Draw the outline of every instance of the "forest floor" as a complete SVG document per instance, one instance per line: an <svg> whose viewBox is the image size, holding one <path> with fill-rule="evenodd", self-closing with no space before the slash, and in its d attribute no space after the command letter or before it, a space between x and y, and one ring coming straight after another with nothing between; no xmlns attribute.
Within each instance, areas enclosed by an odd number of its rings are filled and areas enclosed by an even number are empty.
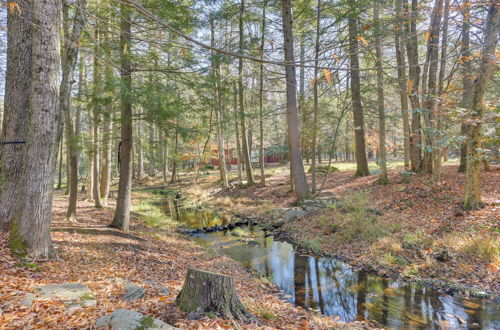
<svg viewBox="0 0 500 330"><path fill-rule="evenodd" d="M217 255L196 245L167 226L162 229L149 227L137 212L133 213L131 232L125 233L106 227L112 220L115 200L111 200L108 207L97 209L90 203L83 200L83 194L78 205L78 224L65 221L67 198L60 192L55 192L53 209L52 238L61 260L38 263L21 261L12 255L7 246L7 234L0 233L0 329L29 329L33 328L56 329L86 329L93 328L98 318L121 308L131 309L162 320L180 328L198 329L259 328L267 329L328 328L369 328L364 322L341 323L294 306L280 298L279 291L266 280L255 276L231 259ZM237 324L232 321L218 318L214 315L196 320L191 320L174 305L175 299L182 286L188 266L237 276L237 291L245 305L257 316L258 324ZM35 301L32 306L23 305L21 300L26 293L34 292L36 287L51 283L65 283L80 282L88 286L96 296L97 302L96 306L69 312L62 303L54 300ZM134 301L121 300L125 281L145 288L145 296ZM134 208L141 209L143 195L134 192ZM157 288L159 283L168 293Z"/></svg>
<svg viewBox="0 0 500 330"><path fill-rule="evenodd" d="M492 172L483 172L481 191L484 208L464 213L460 206L463 194L465 177L463 173L457 173L457 165L444 165L441 183L429 183L429 175L406 175L398 163L390 167L389 176L390 183L386 185L376 184L378 174L362 177L354 177L354 166L350 164L335 164L341 171L329 174L319 198L336 198L341 202L288 222L274 230L275 234L285 236L317 254L334 256L357 267L375 271L386 276L429 285L448 293L457 292L465 296L482 296L499 297L500 287L500 166L492 166ZM269 229L277 221L275 209L295 207L295 195L290 191L289 168L266 168L266 186L257 185L249 187L239 187L234 184L232 189L219 190L218 171L200 180L199 186L189 186L183 190L192 198L199 200L205 199L207 204L220 211L253 218ZM318 174L319 186L323 181L323 174ZM236 182L233 172L231 181Z"/></svg>

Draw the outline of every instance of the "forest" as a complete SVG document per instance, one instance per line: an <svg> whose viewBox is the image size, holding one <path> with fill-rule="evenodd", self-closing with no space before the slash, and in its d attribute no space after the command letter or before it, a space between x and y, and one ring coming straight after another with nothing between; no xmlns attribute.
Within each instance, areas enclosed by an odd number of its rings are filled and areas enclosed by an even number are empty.
<svg viewBox="0 0 500 330"><path fill-rule="evenodd" d="M496 0L5 0L0 7L0 329L500 329L500 3Z"/></svg>

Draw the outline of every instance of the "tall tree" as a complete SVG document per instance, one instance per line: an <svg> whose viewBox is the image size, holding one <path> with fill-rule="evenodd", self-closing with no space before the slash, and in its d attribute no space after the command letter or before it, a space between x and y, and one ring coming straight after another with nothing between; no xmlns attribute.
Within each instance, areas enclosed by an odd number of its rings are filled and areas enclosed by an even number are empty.
<svg viewBox="0 0 500 330"><path fill-rule="evenodd" d="M310 193L304 169L301 151L301 144L297 107L297 98L296 94L297 87L293 42L292 11L291 0L282 0L282 18L284 41L284 51L286 66L285 65L286 81L287 115L288 133L288 140L290 152L290 158L292 173L292 178L294 182L295 193L298 200L302 200L309 197Z"/></svg>
<svg viewBox="0 0 500 330"><path fill-rule="evenodd" d="M461 49L461 55L460 59L462 78L462 87L463 91L462 94L461 107L464 109L468 109L472 98L473 89L472 68L472 63L470 47L470 21L471 17L469 0L464 0L462 7L462 26ZM460 163L458 171L463 173L466 171L467 157L467 144L465 139L461 145L460 154ZM465 137L468 129L465 119L461 122L461 134Z"/></svg>
<svg viewBox="0 0 500 330"><path fill-rule="evenodd" d="M239 99L239 115L241 131L242 148L243 160L244 162L247 180L247 185L253 185L254 181L252 169L252 165L250 159L250 152L248 145L247 133L245 119L244 95L243 84L243 60L240 56L238 67L238 77ZM244 42L244 36L243 25L245 6L245 1L241 0L240 4L239 27L239 52L243 54Z"/></svg>
<svg viewBox="0 0 500 330"><path fill-rule="evenodd" d="M121 116L120 120L121 126L121 137L119 151L119 181L117 203L114 218L111 226L118 228L124 231L129 231L129 226L131 203L132 160L132 147L133 143L132 130L132 100L131 96L132 88L132 65L130 56L131 48L131 9L123 3L120 8L121 19L120 28L120 50L121 68L120 72L121 76L121 91L120 95L121 105Z"/></svg>
<svg viewBox="0 0 500 330"><path fill-rule="evenodd" d="M412 117L411 122L410 147L410 152L411 170L415 172L420 172L422 168L421 125L421 116L419 91L420 77L420 67L418 57L417 23L418 11L418 0L412 0L411 10L407 0L403 0L404 25L406 44L406 51L408 59L409 73L407 88L410 100Z"/></svg>
<svg viewBox="0 0 500 330"><path fill-rule="evenodd" d="M260 62L259 69L259 159L261 180L260 181L263 186L265 185L265 175L264 168L265 164L264 153L264 123L263 112L264 90L264 64ZM262 4L262 12L261 35L260 54L260 58L263 59L264 55L264 49L266 34L266 19L267 0L264 0Z"/></svg>
<svg viewBox="0 0 500 330"><path fill-rule="evenodd" d="M403 19L401 5L402 0L395 0L395 7L397 24L395 30L395 41L396 57L398 70L398 84L400 97L403 127L404 155L404 167L407 171L410 167L410 130L408 108L407 79L405 41L401 39L403 35Z"/></svg>
<svg viewBox="0 0 500 330"><path fill-rule="evenodd" d="M22 178L23 160L23 152L26 147L25 141L29 111L29 97L31 80L32 46L32 9L33 1L29 0L16 1L20 10L9 10L7 14L7 66L5 82L4 110L3 127L0 137L0 226L6 229L13 219L14 215L18 213L20 205L17 201L21 199L21 191L18 186Z"/></svg>
<svg viewBox="0 0 500 330"><path fill-rule="evenodd" d="M350 81L351 95L351 100L353 112L354 124L355 142L356 148L355 152L357 167L355 175L358 176L364 176L369 175L368 163L365 148L365 143L364 122L362 105L361 100L359 63L358 52L358 39L357 16L358 9L356 4L356 0L349 0L350 8L351 9L348 18L350 65L351 69L350 73L351 83Z"/></svg>
<svg viewBox="0 0 500 330"><path fill-rule="evenodd" d="M312 172L311 189L313 194L317 193L316 192L316 170L317 148L317 133L319 105L318 86L319 57L320 47L320 29L321 7L321 0L317 0L316 26L315 45L315 49L314 76L313 81L315 82L313 88L313 98L314 102L313 111L312 143L312 161L311 166Z"/></svg>
<svg viewBox="0 0 500 330"><path fill-rule="evenodd" d="M55 258L56 254L53 248L50 232L53 186L53 179L58 142L58 128L62 117L58 106L60 79L60 1L56 0L33 1L33 20L35 28L32 33L32 62L31 85L29 99L30 117L29 115L21 188L21 210L11 229L9 239L11 248L15 253L25 255L31 259L38 260L43 260Z"/></svg>
<svg viewBox="0 0 500 330"><path fill-rule="evenodd" d="M75 138L74 129L71 111L71 92L76 64L77 62L79 47L79 41L81 36L84 23L84 12L86 8L87 0L78 0L76 4L76 10L71 33L68 28L68 24L63 24L68 30L64 31L64 46L62 62L62 78L60 87L59 102L60 111L64 117L64 123L67 152L67 156L69 161L68 172L68 183L69 201L67 215L68 220L72 221L76 221L76 213L78 186L78 178L77 139Z"/></svg>
<svg viewBox="0 0 500 330"><path fill-rule="evenodd" d="M490 6L487 17L485 35L482 43L483 47L481 54L481 66L477 77L474 82L474 88L472 100L470 107L470 124L468 125L467 148L466 182L464 196L464 209L473 209L481 206L480 181L480 170L483 156L481 151L482 141L482 125L484 109L483 98L493 70L495 66L495 52L498 41L500 30L500 7L496 0L490 0Z"/></svg>
<svg viewBox="0 0 500 330"><path fill-rule="evenodd" d="M380 176L378 182L382 184L388 183L386 152L386 138L385 115L384 87L382 63L383 61L383 56L381 44L381 33L382 35L381 24L379 14L379 5L376 0L374 2L374 11L373 18L375 26L374 30L375 34L376 61L377 73L377 104L378 110L379 132L379 154Z"/></svg>

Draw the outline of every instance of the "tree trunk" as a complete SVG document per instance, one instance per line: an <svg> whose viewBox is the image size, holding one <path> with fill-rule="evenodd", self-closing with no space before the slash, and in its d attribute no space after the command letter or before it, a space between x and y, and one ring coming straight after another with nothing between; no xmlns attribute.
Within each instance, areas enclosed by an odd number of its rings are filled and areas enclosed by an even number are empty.
<svg viewBox="0 0 500 330"><path fill-rule="evenodd" d="M57 185L56 190L61 190L62 188L62 175L63 159L64 139L62 138L61 137L58 148L59 150L59 154L58 161L59 159L58 181Z"/></svg>
<svg viewBox="0 0 500 330"><path fill-rule="evenodd" d="M120 171L117 201L115 215L111 226L118 228L124 231L129 231L129 226L131 203L132 162L132 147L133 143L132 130L132 100L131 96L132 90L132 65L130 56L131 44L131 9L122 3L120 12L121 16L120 33L120 50L121 68L120 72L121 76L121 116L120 120L121 124L121 139L119 149L119 165Z"/></svg>
<svg viewBox="0 0 500 330"><path fill-rule="evenodd" d="M243 59L239 58L238 72L239 102L239 117L240 121L241 133L242 147L243 159L245 166L246 175L247 179L247 185L253 185L254 181L251 163L250 158L250 151L248 147L247 134L246 129L245 118L245 114L243 92ZM243 19L245 4L244 0L241 0L240 6L239 27L239 51L242 55L244 42Z"/></svg>
<svg viewBox="0 0 500 330"><path fill-rule="evenodd" d="M364 176L369 175L368 163L365 148L365 141L364 126L363 111L361 102L360 81L358 50L358 37L356 17L351 14L348 19L349 31L349 47L351 71L350 73L351 77L351 98L353 111L354 123L355 142L356 148L355 152L357 167L355 176ZM356 0L350 0L349 2L351 9L355 10L356 6Z"/></svg>
<svg viewBox="0 0 500 330"><path fill-rule="evenodd" d="M435 151L434 134L436 127L435 120L435 116L437 101L437 82L436 84L437 77L439 54L439 44L441 21L442 8L443 0L435 0L435 2L430 24L428 43L428 53L427 62L425 67L428 67L428 73L424 68L424 74L427 73L428 79L428 84L426 92L424 92L424 102L426 109L424 116L426 129L425 138L426 148L424 148L424 171L427 173L433 173L433 155ZM424 80L422 84L426 84Z"/></svg>
<svg viewBox="0 0 500 330"><path fill-rule="evenodd" d="M103 205L107 205L108 201L110 188L111 178L111 153L112 143L111 145L112 137L112 114L110 109L107 109L104 115L103 125L102 146L102 164L100 182L100 193L102 200Z"/></svg>
<svg viewBox="0 0 500 330"><path fill-rule="evenodd" d="M33 21L37 27L32 34L32 69L29 108L31 112L29 118L24 157L23 178L21 187L22 205L19 216L15 221L11 230L9 239L10 247L15 253L24 255L33 260L44 260L58 257L53 248L50 232L53 186L53 179L58 142L58 128L62 119L58 106L60 75L60 2L57 0L33 1Z"/></svg>
<svg viewBox="0 0 500 330"><path fill-rule="evenodd" d="M223 133L221 108L222 106L220 84L220 61L215 52L212 52L212 68L213 90L213 107L215 111L216 121L216 127L218 150L218 154L219 168L222 185L225 189L229 187L227 174L226 163L224 140ZM210 21L211 27L211 45L215 48L215 29L213 17ZM203 154L201 157L203 158Z"/></svg>
<svg viewBox="0 0 500 330"><path fill-rule="evenodd" d="M284 35L284 46L285 62L290 63L285 66L286 76L287 119L288 129L288 138L290 153L291 166L294 189L296 196L299 201L309 197L310 193L309 188L304 169L301 151L301 142L298 116L296 91L297 87L295 65L294 66L293 39L292 14L292 9L291 0L282 0L282 19Z"/></svg>
<svg viewBox="0 0 500 330"><path fill-rule="evenodd" d="M493 70L495 66L495 51L500 31L500 8L495 0L491 0L488 14L482 53L481 56L481 66L479 74L474 83L474 89L472 101L470 108L471 121L468 128L467 151L466 180L464 198L464 208L467 210L476 208L481 205L480 184L480 170L483 156L481 151L482 137L482 124L484 107L483 102L484 95Z"/></svg>
<svg viewBox="0 0 500 330"><path fill-rule="evenodd" d="M435 107L435 125L436 129L435 132L433 160L433 181L437 182L441 180L441 171L442 169L441 160L443 153L443 145L442 140L443 132L441 114L445 101L443 103L444 83L446 68L446 64L448 36L449 3L449 0L444 0L444 12L442 32L441 53L438 83L437 99Z"/></svg>
<svg viewBox="0 0 500 330"><path fill-rule="evenodd" d="M99 58L100 54L100 40L101 34L99 28L99 24L97 24L95 28L95 39L94 58L93 81L93 102L94 104L92 116L92 129L90 133L92 137L92 146L93 168L93 186L92 195L95 207L100 208L102 207L99 183L99 173L100 167L99 158L99 119L101 111L100 100L102 91L101 88L101 79Z"/></svg>
<svg viewBox="0 0 500 330"><path fill-rule="evenodd" d="M320 36L320 22L321 4L321 0L317 0L316 26L315 47L314 77L313 96L314 101L313 114L312 139L312 161L311 165L312 173L312 180L311 184L312 194L316 194L316 169L317 147L317 127L319 107L318 102L318 78L319 64Z"/></svg>
<svg viewBox="0 0 500 330"><path fill-rule="evenodd" d="M242 183L242 176L241 155L241 148L239 136L238 113L238 95L235 83L233 90L234 99L235 119L235 135L237 151L237 167L238 179L238 183L241 187Z"/></svg>
<svg viewBox="0 0 500 330"><path fill-rule="evenodd" d="M260 182L262 186L265 186L265 172L264 165L265 167L264 152L264 142L263 111L264 89L264 67L262 62L259 66L259 153L260 175L261 175ZM263 59L264 55L264 48L266 33L266 14L267 0L264 0L262 6L263 6L262 11L261 39L260 50L260 58Z"/></svg>
<svg viewBox="0 0 500 330"><path fill-rule="evenodd" d="M408 108L407 78L406 71L406 60L405 41L401 40L402 35L404 38L403 29L403 19L401 11L401 0L395 0L397 23L398 21L395 31L395 37L396 57L398 69L398 81L400 97L403 126L404 156L404 166L405 170L410 170L410 130Z"/></svg>
<svg viewBox="0 0 500 330"><path fill-rule="evenodd" d="M410 152L411 170L415 172L420 172L422 168L421 143L421 122L419 90L420 76L420 68L418 58L418 46L416 21L418 14L418 5L417 0L412 0L411 13L408 4L408 0L403 0L405 38L407 38L406 45L406 51L408 59L409 71L409 79L407 89L410 98L412 118L411 123L410 146Z"/></svg>
<svg viewBox="0 0 500 330"><path fill-rule="evenodd" d="M374 21L376 25L375 30L376 57L377 77L377 98L379 129L379 148L380 176L378 182L381 184L387 184L388 180L386 154L386 140L385 115L384 92L383 71L382 67L383 55L381 45L381 30L379 16L379 6L376 0L374 1Z"/></svg>
<svg viewBox="0 0 500 330"><path fill-rule="evenodd" d="M22 179L23 156L26 145L25 141L27 132L27 126L29 110L29 97L31 81L32 45L32 0L20 0L15 2L19 5L20 13L15 10L7 13L7 60L5 86L3 127L0 137L0 227L7 229L22 206L18 202L22 197L19 185Z"/></svg>
<svg viewBox="0 0 500 330"><path fill-rule="evenodd" d="M462 14L463 18L462 25L461 54L462 82L462 89L463 87L461 106L464 109L469 109L473 91L472 68L472 63L470 47L470 11L469 0L464 0L464 3L462 7ZM460 164L458 170L458 172L466 173L467 155L467 144L465 139L461 144L460 155ZM465 137L467 134L468 128L464 117L461 124L461 135Z"/></svg>
<svg viewBox="0 0 500 330"><path fill-rule="evenodd" d="M175 182L177 173L178 157L177 153L178 151L178 137L179 133L177 131L177 127L176 128L174 140L174 149L172 167L172 171L171 175L170 184L176 183ZM177 126L177 119L175 122L176 126Z"/></svg>
<svg viewBox="0 0 500 330"><path fill-rule="evenodd" d="M189 313L218 313L222 318L240 320L246 322L253 321L255 318L246 308L240 300L236 292L236 281L234 277L191 268L188 268L184 284L182 289L176 299L176 303L182 311Z"/></svg>
<svg viewBox="0 0 500 330"><path fill-rule="evenodd" d="M67 215L67 219L71 221L76 221L76 210L78 187L78 163L76 150L78 141L75 137L71 111L71 91L73 83L74 74L78 56L79 46L79 42L82 32L84 21L84 17L83 13L86 8L87 0L79 0L77 3L72 32L67 29L64 32L65 39L62 63L62 79L60 88L59 101L60 111L64 117L65 121L64 125L65 131L68 165L67 172L67 190L69 194L69 201ZM79 85L79 97L81 101L81 90ZM67 28L67 24L62 24Z"/></svg>

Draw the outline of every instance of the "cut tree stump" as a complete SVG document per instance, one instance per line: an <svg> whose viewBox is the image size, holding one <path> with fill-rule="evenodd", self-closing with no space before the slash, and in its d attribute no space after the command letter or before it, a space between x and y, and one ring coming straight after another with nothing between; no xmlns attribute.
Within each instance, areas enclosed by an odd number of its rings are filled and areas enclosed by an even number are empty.
<svg viewBox="0 0 500 330"><path fill-rule="evenodd" d="M249 312L240 300L235 289L236 285L236 281L234 277L210 272L192 268L188 268L183 288L177 297L176 303L181 310L188 313L194 313L198 314L209 313L219 313L221 317L239 320L246 322L254 320L254 316Z"/></svg>

